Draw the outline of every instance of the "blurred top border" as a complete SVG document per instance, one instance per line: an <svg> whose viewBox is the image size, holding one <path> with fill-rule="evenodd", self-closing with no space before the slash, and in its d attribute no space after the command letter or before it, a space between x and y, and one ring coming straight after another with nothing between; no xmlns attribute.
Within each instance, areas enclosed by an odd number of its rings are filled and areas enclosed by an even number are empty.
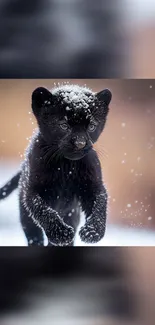
<svg viewBox="0 0 155 325"><path fill-rule="evenodd" d="M143 38L139 28L154 28L154 21L155 6L154 1L148 0L146 5L146 1L112 0L64 0L34 0L30 2L23 0L1 0L0 5L0 20L1 24L0 35L0 78L136 78L150 77L154 77L151 68L144 71L144 65L140 53L141 39L145 40ZM146 57L145 62L149 62L147 55L150 47L146 45L147 53L143 52Z"/></svg>

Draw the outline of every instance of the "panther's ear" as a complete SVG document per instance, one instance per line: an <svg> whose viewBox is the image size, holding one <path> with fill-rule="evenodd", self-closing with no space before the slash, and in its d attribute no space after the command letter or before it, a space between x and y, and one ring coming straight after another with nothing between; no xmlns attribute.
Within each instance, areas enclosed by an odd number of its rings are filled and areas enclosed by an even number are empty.
<svg viewBox="0 0 155 325"><path fill-rule="evenodd" d="M101 91L96 94L96 96L98 100L103 102L108 106L110 103L112 98L112 94L110 90L109 89L105 89Z"/></svg>
<svg viewBox="0 0 155 325"><path fill-rule="evenodd" d="M32 110L34 114L36 117L39 116L43 109L45 109L45 107L50 105L51 103L52 105L53 97L53 96L51 92L47 89L43 87L39 87L35 89L32 94Z"/></svg>

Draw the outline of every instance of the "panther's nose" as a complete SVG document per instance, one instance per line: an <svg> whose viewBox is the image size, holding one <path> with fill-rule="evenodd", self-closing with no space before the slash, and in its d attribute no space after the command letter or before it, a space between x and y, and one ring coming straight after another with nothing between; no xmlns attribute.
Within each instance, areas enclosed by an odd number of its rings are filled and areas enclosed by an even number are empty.
<svg viewBox="0 0 155 325"><path fill-rule="evenodd" d="M79 148L79 150L84 148L86 145L86 141L84 137L78 137L80 138L76 138L76 141L75 139L74 143L77 148L78 150Z"/></svg>

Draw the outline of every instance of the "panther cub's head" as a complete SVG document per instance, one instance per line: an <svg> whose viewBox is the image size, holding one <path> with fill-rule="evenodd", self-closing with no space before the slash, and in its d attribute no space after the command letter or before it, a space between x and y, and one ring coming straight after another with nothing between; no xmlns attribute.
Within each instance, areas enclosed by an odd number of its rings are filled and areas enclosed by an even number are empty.
<svg viewBox="0 0 155 325"><path fill-rule="evenodd" d="M104 128L109 108L109 104L112 97L111 90L105 89L97 93L92 92L89 88L66 84L55 88L50 91L42 87L35 89L32 94L32 108L33 112L36 117L41 132L48 145L55 145L60 153L66 158L72 160L78 160L85 156L92 147L93 143L96 142Z"/></svg>

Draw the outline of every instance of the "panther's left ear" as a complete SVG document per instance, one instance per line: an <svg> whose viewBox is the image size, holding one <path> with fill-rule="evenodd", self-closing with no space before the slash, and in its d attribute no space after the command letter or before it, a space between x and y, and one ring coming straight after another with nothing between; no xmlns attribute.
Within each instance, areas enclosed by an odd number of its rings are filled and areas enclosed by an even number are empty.
<svg viewBox="0 0 155 325"><path fill-rule="evenodd" d="M112 98L112 94L110 90L109 89L105 89L101 91L96 94L97 99L102 102L103 102L108 106L110 103Z"/></svg>
<svg viewBox="0 0 155 325"><path fill-rule="evenodd" d="M32 104L31 104L34 115L37 117L39 116L41 112L45 110L45 107L51 104L52 104L53 98L53 96L51 92L47 89L43 87L39 87L35 89L32 94Z"/></svg>

